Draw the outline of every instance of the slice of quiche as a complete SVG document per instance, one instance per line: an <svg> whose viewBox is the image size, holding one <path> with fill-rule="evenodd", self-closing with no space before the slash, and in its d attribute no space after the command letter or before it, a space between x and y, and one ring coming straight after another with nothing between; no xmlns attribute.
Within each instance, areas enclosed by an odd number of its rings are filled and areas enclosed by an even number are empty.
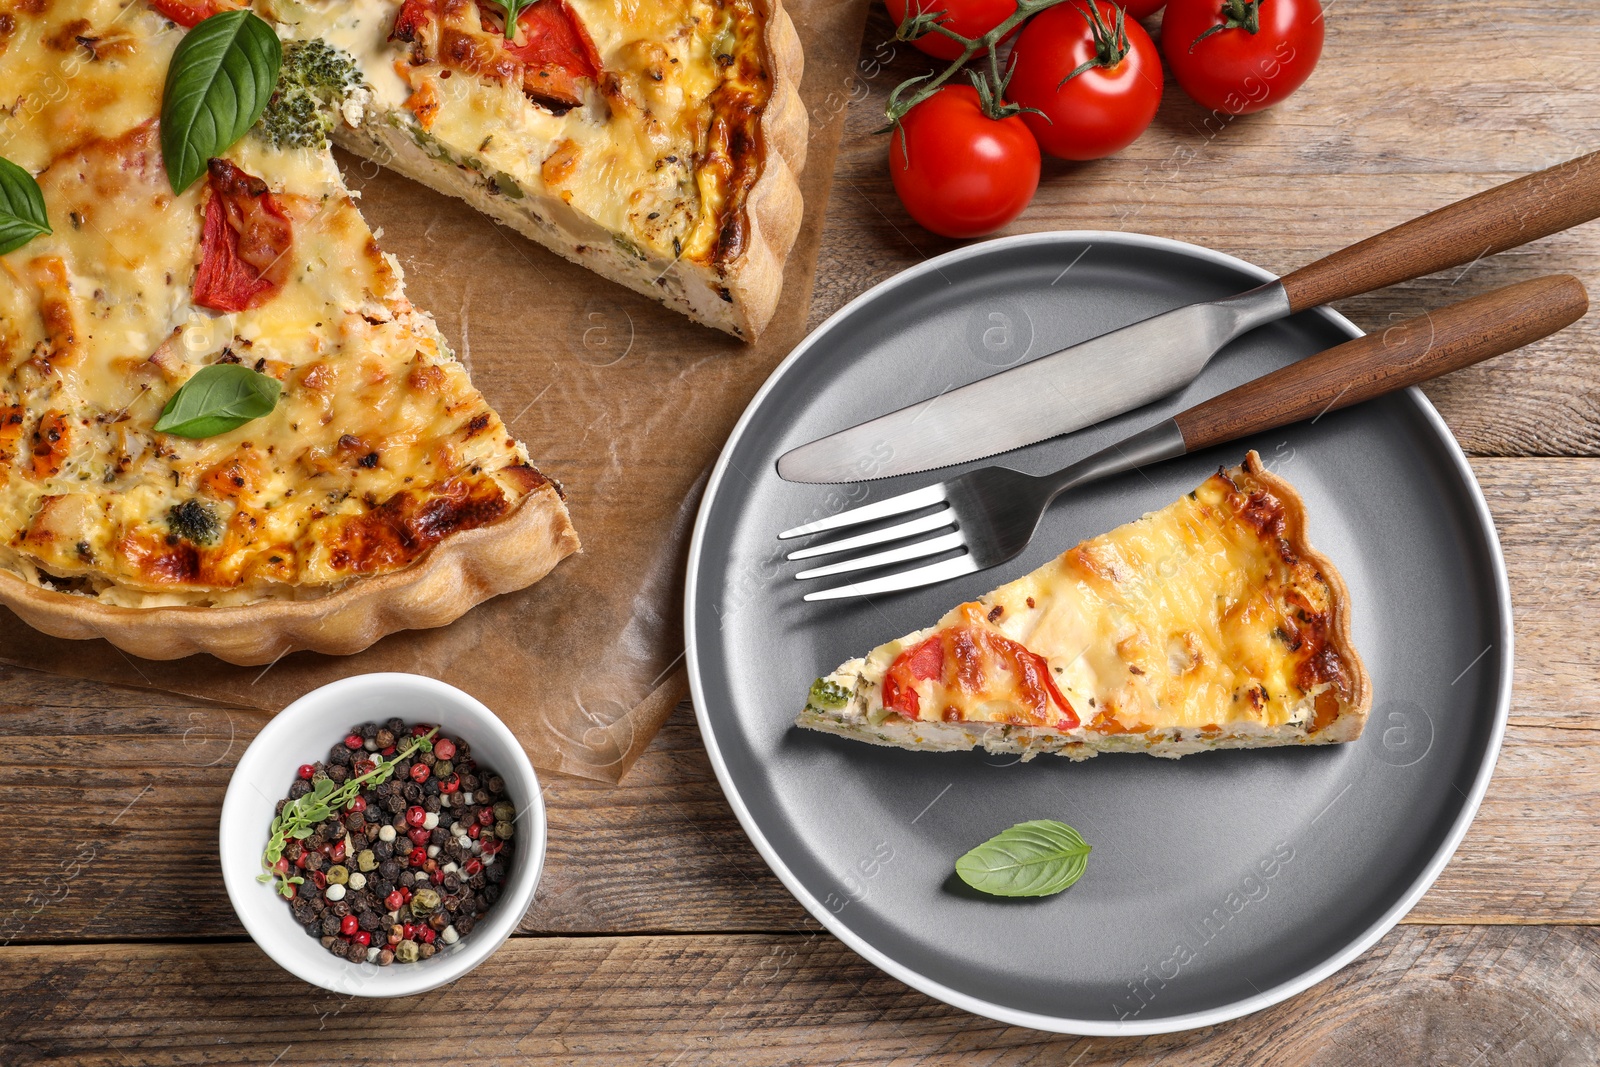
<svg viewBox="0 0 1600 1067"><path fill-rule="evenodd" d="M1347 588L1334 567L1306 543L1304 502L1287 482L1267 471L1254 451L1241 466L1221 471L1174 504L1078 545L1044 566L948 613L935 626L886 643L816 682L797 725L879 744L926 750L985 749L1029 758L1044 751L1082 760L1108 750L1174 757L1209 749L1334 743L1359 738L1370 704L1369 678L1351 642Z"/></svg>
<svg viewBox="0 0 1600 1067"><path fill-rule="evenodd" d="M293 40L323 42L351 56L361 75L341 99L335 142L472 206L575 262L709 325L746 339L756 338L776 309L784 262L800 226L801 200L795 176L803 167L808 123L797 93L803 60L797 36L779 0L540 0L524 6L510 35L498 0L257 0L253 8ZM153 0L188 24L228 0L202 0L187 20L178 0Z"/></svg>
<svg viewBox="0 0 1600 1067"><path fill-rule="evenodd" d="M279 149L252 134L210 164L207 176L175 196L164 170L158 128L164 77L181 33L161 14L126 0L0 0L0 153L36 176L53 230L0 257L0 601L39 630L70 638L102 637L139 656L168 659L202 650L239 663L267 662L295 648L350 653L397 629L442 625L491 595L529 585L577 547L560 487L539 470L455 360L431 318L406 301L399 265L379 249L324 148ZM271 411L225 432L194 438L155 429L166 405L202 369L232 364L260 372L282 392Z"/></svg>

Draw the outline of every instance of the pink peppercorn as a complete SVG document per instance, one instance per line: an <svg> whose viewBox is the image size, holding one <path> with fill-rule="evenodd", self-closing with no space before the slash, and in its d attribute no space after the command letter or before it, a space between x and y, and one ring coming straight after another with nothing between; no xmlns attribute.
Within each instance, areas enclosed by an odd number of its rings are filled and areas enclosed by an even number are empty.
<svg viewBox="0 0 1600 1067"><path fill-rule="evenodd" d="M423 848L419 847L412 850L408 857L409 864L414 867L420 867L425 863L428 858L426 852Z"/></svg>
<svg viewBox="0 0 1600 1067"><path fill-rule="evenodd" d="M408 830L408 838L415 844L419 846L424 846L429 842L431 834L428 830L419 827Z"/></svg>
<svg viewBox="0 0 1600 1067"><path fill-rule="evenodd" d="M451 760L457 751L455 743L447 738L442 738L433 743L433 753L438 760Z"/></svg>
<svg viewBox="0 0 1600 1067"><path fill-rule="evenodd" d="M412 727L411 732L413 736L422 736L428 733L433 728L427 724L419 723Z"/></svg>
<svg viewBox="0 0 1600 1067"><path fill-rule="evenodd" d="M348 804L346 810L353 812L364 812L367 808L367 801L365 797L361 795L357 795Z"/></svg>
<svg viewBox="0 0 1600 1067"><path fill-rule="evenodd" d="M413 781L420 784L426 781L431 773L431 769L425 764L421 763L416 763L411 768L409 774Z"/></svg>
<svg viewBox="0 0 1600 1067"><path fill-rule="evenodd" d="M448 778L441 780L439 784L440 792L446 794L454 794L459 790L460 784L459 775L455 774L451 774Z"/></svg>
<svg viewBox="0 0 1600 1067"><path fill-rule="evenodd" d="M297 773L300 779L309 781L313 778L315 771L313 764L304 764L299 767Z"/></svg>
<svg viewBox="0 0 1600 1067"><path fill-rule="evenodd" d="M346 736L344 740L344 744L348 749L355 750L360 749L364 747L364 740L358 733L353 733Z"/></svg>
<svg viewBox="0 0 1600 1067"><path fill-rule="evenodd" d="M389 893L385 898L384 902L387 910L397 912L405 903L405 899L397 889Z"/></svg>
<svg viewBox="0 0 1600 1067"><path fill-rule="evenodd" d="M352 936L357 933L359 926L357 917L353 914L349 914L344 916L341 921L340 928L341 933L345 936Z"/></svg>
<svg viewBox="0 0 1600 1067"><path fill-rule="evenodd" d="M370 946L371 942L371 934L367 931L363 930L359 930L352 936L352 940L356 943L363 946Z"/></svg>
<svg viewBox="0 0 1600 1067"><path fill-rule="evenodd" d="M477 821L473 821L467 828L467 834L470 838L475 840L479 838L480 834L480 826Z"/></svg>
<svg viewBox="0 0 1600 1067"><path fill-rule="evenodd" d="M493 825L496 820L492 807L485 807L477 812L477 821L485 827Z"/></svg>
<svg viewBox="0 0 1600 1067"><path fill-rule="evenodd" d="M406 810L406 820L409 825L413 827L421 827L426 820L427 814L424 808L418 805L413 805Z"/></svg>
<svg viewBox="0 0 1600 1067"><path fill-rule="evenodd" d="M482 871L483 867L482 863L476 858L472 858L467 861L463 869L469 877L477 874Z"/></svg>

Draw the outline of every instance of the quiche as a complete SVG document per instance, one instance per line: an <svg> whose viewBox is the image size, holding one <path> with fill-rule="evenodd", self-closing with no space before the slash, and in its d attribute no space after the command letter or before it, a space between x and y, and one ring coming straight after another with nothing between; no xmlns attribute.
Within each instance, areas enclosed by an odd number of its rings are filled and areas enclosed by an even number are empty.
<svg viewBox="0 0 1600 1067"><path fill-rule="evenodd" d="M36 177L53 230L0 257L0 601L41 631L70 638L102 637L141 657L172 658L203 650L237 663L263 663L297 648L347 654L398 628L441 625L490 595L529 585L578 547L559 485L538 469L453 356L431 317L407 302L399 263L381 251L324 147L281 148L248 134L179 195L164 172L158 121L168 64L183 33L160 13L128 0L0 0L0 154ZM275 407L228 431L189 438L155 429L168 403L196 375L232 366L274 383Z"/></svg>
<svg viewBox="0 0 1600 1067"><path fill-rule="evenodd" d="M509 36L504 7L494 0L257 0L253 8L289 39L324 42L352 58L361 75L341 100L335 143L451 196L572 260L699 321L745 339L755 339L776 309L784 262L798 231L802 204L796 180L805 158L808 119L796 92L803 62L798 38L779 0L537 0L522 9ZM182 20L184 0L155 0Z"/></svg>
<svg viewBox="0 0 1600 1067"><path fill-rule="evenodd" d="M1370 704L1370 681L1351 641L1347 588L1332 564L1306 542L1304 502L1287 482L1266 470L1253 450L1240 466L1220 471L1172 505L1076 546L1042 567L946 614L935 626L889 642L816 681L797 725L878 744L925 750L983 749L1030 758L1043 751L1082 760L1104 752L1143 752L1168 758L1211 749L1323 744L1354 740L1361 734Z"/></svg>

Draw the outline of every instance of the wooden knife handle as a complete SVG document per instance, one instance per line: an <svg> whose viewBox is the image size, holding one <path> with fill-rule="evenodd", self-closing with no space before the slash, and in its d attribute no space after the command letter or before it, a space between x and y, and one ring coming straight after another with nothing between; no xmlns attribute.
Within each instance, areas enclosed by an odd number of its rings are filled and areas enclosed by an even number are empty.
<svg viewBox="0 0 1600 1067"><path fill-rule="evenodd" d="M1585 287L1571 275L1552 275L1505 287L1345 343L1303 359L1186 410L1174 417L1189 452L1306 419L1394 391L1521 347L1571 324L1585 313L1588 303Z"/></svg>
<svg viewBox="0 0 1600 1067"><path fill-rule="evenodd" d="M1600 152L1595 152L1501 185L1398 226L1305 266L1282 279L1292 313L1473 261L1600 217Z"/></svg>

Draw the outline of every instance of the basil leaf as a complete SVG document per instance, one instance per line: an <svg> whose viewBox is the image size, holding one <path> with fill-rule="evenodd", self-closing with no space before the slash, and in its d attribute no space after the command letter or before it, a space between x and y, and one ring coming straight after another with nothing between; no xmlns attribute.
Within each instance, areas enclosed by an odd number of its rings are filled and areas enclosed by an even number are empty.
<svg viewBox="0 0 1600 1067"><path fill-rule="evenodd" d="M956 873L972 888L993 895L1011 897L1046 896L1061 892L1076 882L1085 871L1090 847L1073 827L1054 820L1035 820L1017 824L971 850L956 861Z"/></svg>
<svg viewBox="0 0 1600 1067"><path fill-rule="evenodd" d="M238 364L213 364L198 371L172 395L154 427L156 431L191 438L204 438L227 432L254 419L269 414L276 405L282 386L277 380Z"/></svg>
<svg viewBox="0 0 1600 1067"><path fill-rule="evenodd" d="M37 236L52 233L40 188L31 174L13 162L0 157L0 256L13 251Z"/></svg>
<svg viewBox="0 0 1600 1067"><path fill-rule="evenodd" d="M282 61L282 47L272 27L246 8L216 14L198 23L177 46L167 73L161 113L160 136L165 165L174 193L181 193L205 172L208 159L223 154L255 124L272 96Z"/></svg>

